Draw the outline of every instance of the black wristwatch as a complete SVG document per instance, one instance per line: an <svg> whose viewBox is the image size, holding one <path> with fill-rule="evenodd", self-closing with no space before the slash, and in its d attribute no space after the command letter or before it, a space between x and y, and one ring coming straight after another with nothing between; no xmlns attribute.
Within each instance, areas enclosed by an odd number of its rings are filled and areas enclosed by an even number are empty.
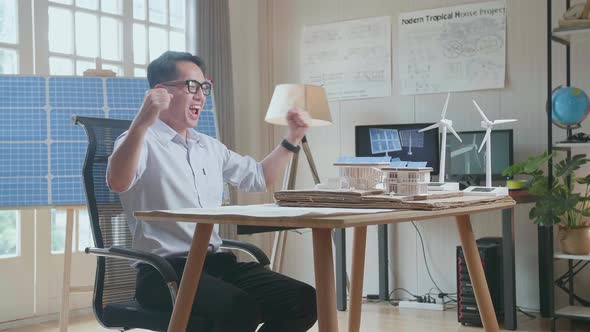
<svg viewBox="0 0 590 332"><path fill-rule="evenodd" d="M294 153L298 153L300 151L301 147L299 146L295 146L285 139L283 139L281 143L281 146L290 151Z"/></svg>

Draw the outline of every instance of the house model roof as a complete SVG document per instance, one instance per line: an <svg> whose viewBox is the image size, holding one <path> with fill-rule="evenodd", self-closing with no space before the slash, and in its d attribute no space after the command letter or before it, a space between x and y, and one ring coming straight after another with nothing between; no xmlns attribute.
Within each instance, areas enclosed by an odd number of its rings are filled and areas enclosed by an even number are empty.
<svg viewBox="0 0 590 332"><path fill-rule="evenodd" d="M428 167L386 167L381 169L383 170L381 171L389 171L408 172L432 172L434 168Z"/></svg>

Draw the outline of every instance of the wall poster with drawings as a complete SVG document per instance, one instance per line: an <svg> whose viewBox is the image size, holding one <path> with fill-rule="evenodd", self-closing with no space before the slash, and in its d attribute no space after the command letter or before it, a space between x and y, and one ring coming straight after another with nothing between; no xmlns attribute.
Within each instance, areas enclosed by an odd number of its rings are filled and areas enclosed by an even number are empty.
<svg viewBox="0 0 590 332"><path fill-rule="evenodd" d="M389 16L354 20L304 27L301 49L301 69L303 83L324 86L329 100L339 100L382 97L391 95L391 20Z"/></svg>
<svg viewBox="0 0 590 332"><path fill-rule="evenodd" d="M506 3L502 0L419 11L400 14L398 22L399 40L399 63L400 94L405 95L500 88L505 87L506 31Z"/></svg>

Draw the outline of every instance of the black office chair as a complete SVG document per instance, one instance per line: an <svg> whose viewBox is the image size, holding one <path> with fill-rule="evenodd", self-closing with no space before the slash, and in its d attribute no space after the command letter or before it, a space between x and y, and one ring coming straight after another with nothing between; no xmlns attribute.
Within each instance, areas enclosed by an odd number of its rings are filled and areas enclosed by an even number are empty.
<svg viewBox="0 0 590 332"><path fill-rule="evenodd" d="M130 125L132 121L85 117L73 115L72 122L84 128L88 138L88 145L83 170L83 177L95 248L86 248L85 253L97 256L97 267L93 303L93 307L96 318L104 327L123 331L134 328L139 328L157 331L166 331L172 313L143 309L134 298L135 290L136 270L130 266L130 260L139 261L149 264L159 271L168 285L173 304L178 290L179 277L167 260L160 256L131 248L132 239L118 194L110 191L106 184L106 170L108 158L112 152L114 142ZM223 240L222 248L235 249L248 253L263 265L268 266L270 261L263 251L254 245L236 241ZM195 316L189 319L188 331L208 331L211 327L209 321L201 317Z"/></svg>

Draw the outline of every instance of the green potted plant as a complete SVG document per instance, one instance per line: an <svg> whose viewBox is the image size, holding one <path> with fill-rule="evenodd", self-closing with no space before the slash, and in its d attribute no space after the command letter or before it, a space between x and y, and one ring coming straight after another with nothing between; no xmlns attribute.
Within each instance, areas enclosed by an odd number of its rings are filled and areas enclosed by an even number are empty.
<svg viewBox="0 0 590 332"><path fill-rule="evenodd" d="M577 155L554 164L552 182L550 187L548 176L544 174L541 168L548 160L553 162L555 155L542 154L542 155L531 157L526 161L511 166L503 172L503 176L525 175L529 178L526 187L531 195L536 196L535 206L529 211L529 218L539 225L548 226L558 225L559 229L559 236L562 250L568 254L585 255L590 254L590 174L583 177L576 177L576 171L590 160L584 155ZM586 187L582 190L574 191L575 182Z"/></svg>

